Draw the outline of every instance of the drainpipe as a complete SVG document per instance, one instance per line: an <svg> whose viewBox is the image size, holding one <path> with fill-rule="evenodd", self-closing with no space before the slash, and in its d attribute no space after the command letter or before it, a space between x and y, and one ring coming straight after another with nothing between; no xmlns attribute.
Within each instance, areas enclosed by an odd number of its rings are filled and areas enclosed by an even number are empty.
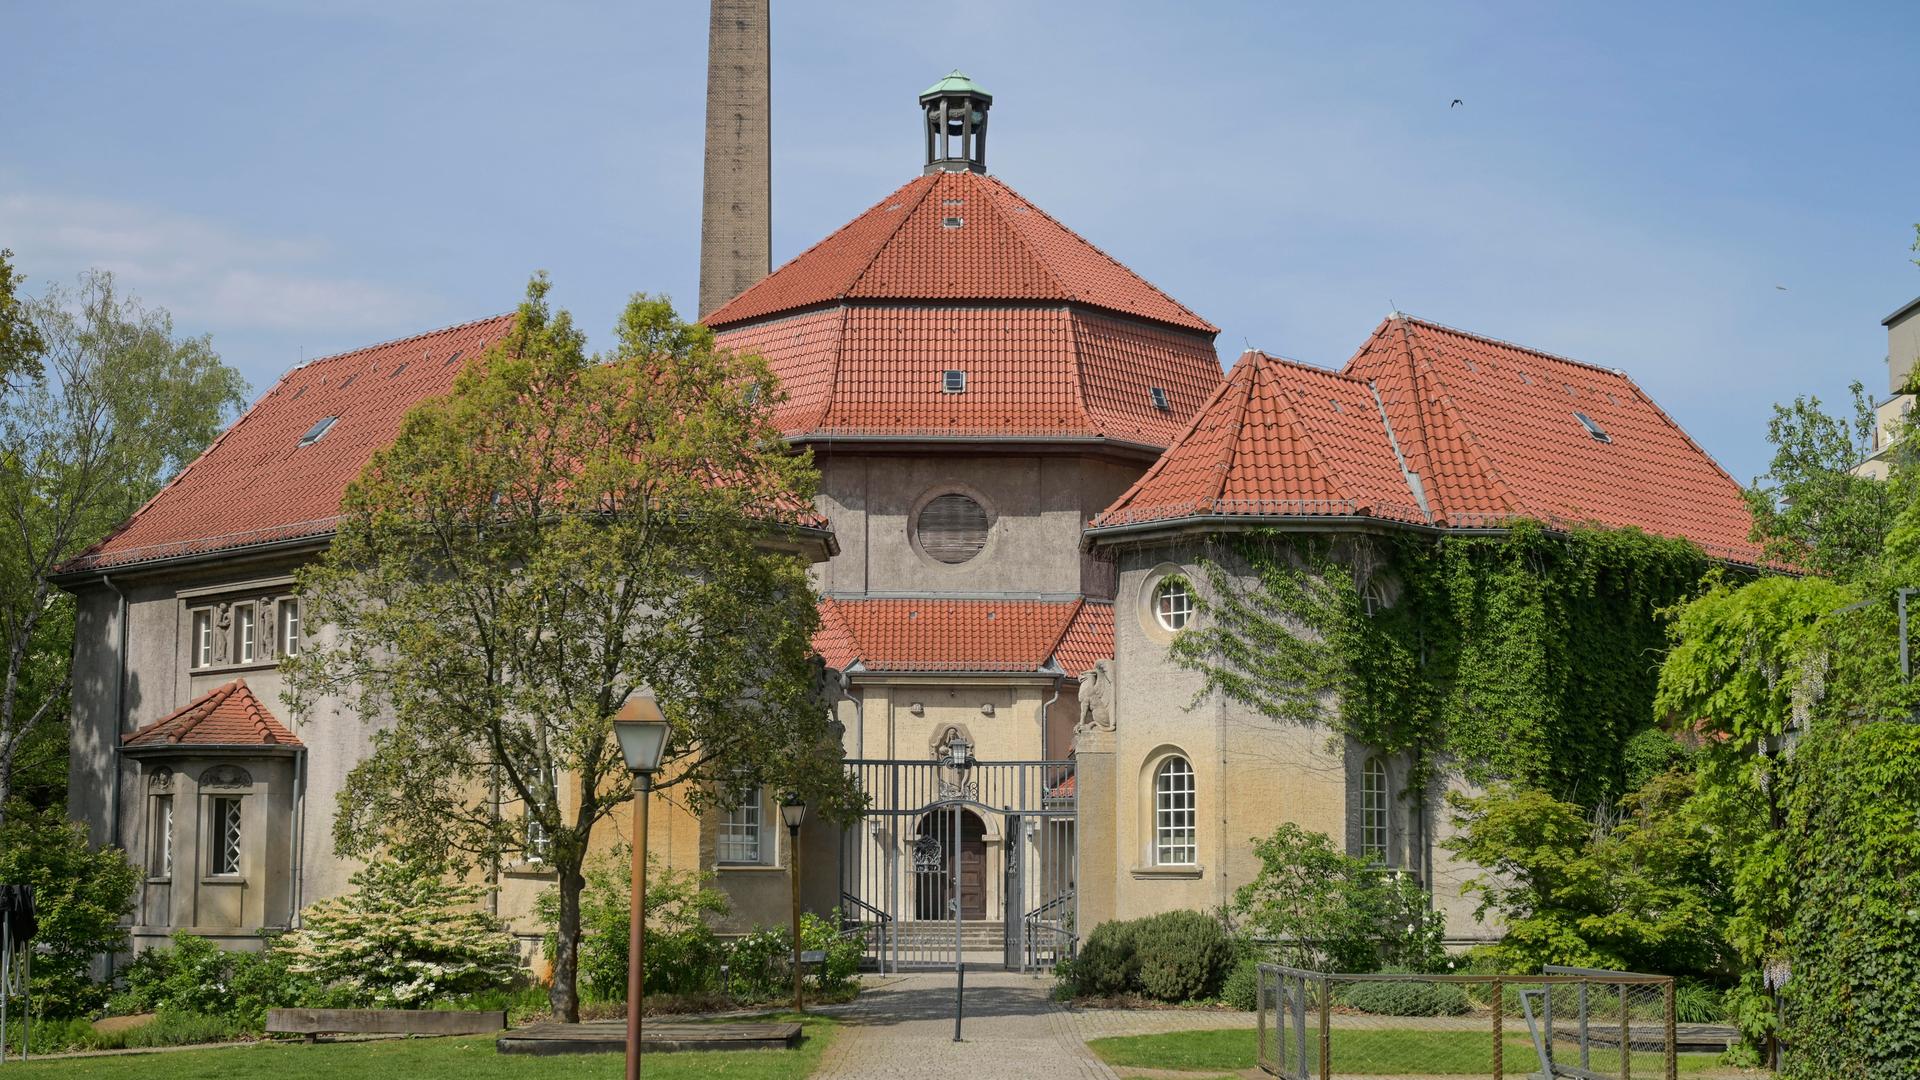
<svg viewBox="0 0 1920 1080"><path fill-rule="evenodd" d="M303 745L295 752L295 778L293 816L291 827L292 877L287 925L289 930L298 928L303 897L304 821L308 751Z"/></svg>
<svg viewBox="0 0 1920 1080"><path fill-rule="evenodd" d="M1060 695L1065 676L1064 672L1054 676L1052 696L1043 702L1040 714L1041 742L1041 755L1043 759L1050 757L1048 750L1048 744L1050 708L1056 703Z"/></svg>
<svg viewBox="0 0 1920 1080"><path fill-rule="evenodd" d="M117 598L116 622L118 641L116 652L116 674L113 735L111 749L111 769L109 799L110 824L109 831L110 843L117 848L121 846L120 798L121 786L121 744L125 722L125 688L127 665L126 651L128 642L128 604L124 594L104 572L100 580Z"/></svg>
<svg viewBox="0 0 1920 1080"><path fill-rule="evenodd" d="M850 673L842 669L839 673L839 687L844 698L853 704L855 711L854 740L856 757L865 757L864 736L864 707L862 698L851 693Z"/></svg>

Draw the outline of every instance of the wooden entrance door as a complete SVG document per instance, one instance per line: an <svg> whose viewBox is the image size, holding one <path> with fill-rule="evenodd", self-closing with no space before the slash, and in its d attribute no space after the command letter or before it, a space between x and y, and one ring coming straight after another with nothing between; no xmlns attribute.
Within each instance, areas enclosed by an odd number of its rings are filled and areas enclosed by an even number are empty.
<svg viewBox="0 0 1920 1080"><path fill-rule="evenodd" d="M962 918L966 920L983 920L986 915L986 848L984 823L972 811L961 811L961 841L959 849L959 882Z"/></svg>

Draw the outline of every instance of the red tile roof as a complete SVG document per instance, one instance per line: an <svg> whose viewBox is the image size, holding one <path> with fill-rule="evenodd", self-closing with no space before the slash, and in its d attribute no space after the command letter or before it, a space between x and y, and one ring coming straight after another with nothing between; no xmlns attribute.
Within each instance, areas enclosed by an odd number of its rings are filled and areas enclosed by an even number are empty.
<svg viewBox="0 0 1920 1080"><path fill-rule="evenodd" d="M953 300L1051 301L1087 305L1212 335L1217 329L1026 200L998 179L966 171L917 177L705 318L716 331L745 321L842 300Z"/></svg>
<svg viewBox="0 0 1920 1080"><path fill-rule="evenodd" d="M1078 679L1099 660L1112 658L1114 654L1114 607L1112 603L1087 600L1082 605L1060 640L1054 656L1055 663L1071 678Z"/></svg>
<svg viewBox="0 0 1920 1080"><path fill-rule="evenodd" d="M256 698L242 678L219 686L172 713L125 736L122 743L128 747L182 744L200 746L302 746L301 742Z"/></svg>
<svg viewBox="0 0 1920 1080"><path fill-rule="evenodd" d="M722 346L766 357L789 397L776 420L790 437L1021 438L1106 439L1158 448L1169 444L1222 377L1210 326L989 177L960 173L921 177L708 317ZM945 393L941 377L949 368L965 372L965 391Z"/></svg>
<svg viewBox="0 0 1920 1080"><path fill-rule="evenodd" d="M407 410L423 399L448 392L463 361L481 355L511 328L515 315L503 315L309 362L287 373L229 429L110 537L66 565L63 570L95 569L332 533L344 490L377 450L391 443ZM301 437L327 416L337 419L318 441L301 447Z"/></svg>
<svg viewBox="0 0 1920 1080"><path fill-rule="evenodd" d="M1376 403L1364 381L1251 351L1240 358L1224 383L1177 442L1148 472L1094 521L1096 527L1205 515L1364 516L1423 522L1427 520L1400 471Z"/></svg>
<svg viewBox="0 0 1920 1080"><path fill-rule="evenodd" d="M1340 374L1249 352L1173 449L1093 523L1095 528L1200 515L1369 516L1455 527L1484 527L1526 517L1562 526L1636 527L1653 534L1687 538L1714 557L1754 563L1759 553L1747 538L1751 520L1740 487L1624 374L1396 314L1382 323ZM1575 413L1592 419L1612 441L1592 437ZM1414 478L1402 477L1396 447Z"/></svg>
<svg viewBox="0 0 1920 1080"><path fill-rule="evenodd" d="M825 599L821 602L822 624L815 637L815 647L829 666L844 669L857 662L870 671L903 672L1035 672L1055 661L1073 678L1093 659L1112 655L1112 605L1079 600L1066 601L929 598L901 599Z"/></svg>

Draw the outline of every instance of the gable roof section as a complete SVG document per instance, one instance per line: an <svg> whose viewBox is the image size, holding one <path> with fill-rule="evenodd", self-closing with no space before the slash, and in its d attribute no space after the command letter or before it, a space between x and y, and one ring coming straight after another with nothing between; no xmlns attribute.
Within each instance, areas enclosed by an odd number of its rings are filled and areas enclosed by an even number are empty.
<svg viewBox="0 0 1920 1080"><path fill-rule="evenodd" d="M1653 534L1690 539L1713 557L1753 563L1760 553L1748 538L1752 521L1740 485L1623 373L1402 315L1386 319L1345 368L1348 374L1375 382L1413 468L1425 481L1437 517L1449 526L1470 527L1524 517L1562 526L1636 527ZM1591 435L1575 414L1586 415L1609 437L1607 442Z"/></svg>
<svg viewBox="0 0 1920 1080"><path fill-rule="evenodd" d="M871 672L1038 672L1056 660L1074 678L1094 659L1112 655L1112 606L1084 601L924 598L850 599L828 598L821 601L822 623L813 643L827 665L843 670L857 663Z"/></svg>
<svg viewBox="0 0 1920 1080"><path fill-rule="evenodd" d="M405 413L421 400L448 392L464 362L482 354L511 329L515 316L507 314L312 361L287 373L222 435L113 534L63 567L62 572L110 567L332 534L343 492L377 450L393 442ZM302 446L302 437L328 416L336 419L316 441Z"/></svg>
<svg viewBox="0 0 1920 1080"><path fill-rule="evenodd" d="M1148 472L1094 521L1095 527L1174 519L1198 515L1374 517L1424 522L1426 518L1396 462L1383 420L1369 388L1361 380L1254 351L1244 354L1180 439Z"/></svg>
<svg viewBox="0 0 1920 1080"><path fill-rule="evenodd" d="M1385 319L1340 373L1249 352L1179 440L1146 475L1092 523L1096 528L1197 516L1372 517L1452 528L1496 527L1523 517L1556 526L1638 527L1647 533L1689 539L1715 558L1753 564L1760 554L1747 537L1752 522L1740 487L1624 374L1398 314ZM1592 436L1578 416L1592 420L1609 439Z"/></svg>
<svg viewBox="0 0 1920 1080"><path fill-rule="evenodd" d="M970 172L943 172L917 177L714 312L703 320L715 329L811 306L847 300L968 300L1045 301L1083 304L1210 335L1218 329L992 177Z"/></svg>
<svg viewBox="0 0 1920 1080"><path fill-rule="evenodd" d="M174 712L125 736L122 744L128 747L151 747L180 744L198 746L279 746L298 747L303 745L254 695L242 678L221 685L195 699Z"/></svg>

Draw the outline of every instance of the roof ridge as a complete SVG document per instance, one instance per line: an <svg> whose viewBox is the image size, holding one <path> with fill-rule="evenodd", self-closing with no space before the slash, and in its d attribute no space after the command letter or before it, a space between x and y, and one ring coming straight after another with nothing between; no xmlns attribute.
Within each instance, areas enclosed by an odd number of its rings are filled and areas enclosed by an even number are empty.
<svg viewBox="0 0 1920 1080"><path fill-rule="evenodd" d="M1224 496L1227 477L1231 475L1239 455L1238 450L1245 433L1247 409L1251 406L1253 389L1258 377L1258 370L1256 365L1250 365L1238 405L1232 412L1234 428L1231 438L1224 440L1222 448L1213 466L1217 474L1209 500L1210 508L1217 506ZM1227 382L1233 382L1230 372Z"/></svg>
<svg viewBox="0 0 1920 1080"><path fill-rule="evenodd" d="M930 174L932 182L924 183L918 198L909 206L903 206L898 222L886 234L884 239L874 246L871 253L853 276L841 290L836 299L843 301L847 300L886 250L895 242L906 225L920 209L938 186L940 174ZM840 230L836 230L835 235L854 223L850 222ZM865 217L863 212L855 221ZM921 182L929 179L923 175ZM896 189L895 196L899 193L901 189ZM908 186L917 181L910 181ZM865 213L872 213L871 209Z"/></svg>
<svg viewBox="0 0 1920 1080"><path fill-rule="evenodd" d="M313 366L406 342L471 328L502 319L516 317L519 311L515 310L475 319L409 335L405 335L305 361L285 370L268 392L277 388L287 375Z"/></svg>
<svg viewBox="0 0 1920 1080"><path fill-rule="evenodd" d="M1360 490L1353 485L1320 447L1292 391L1269 370L1265 375L1278 402L1285 411L1305 452L1318 464L1336 489L1358 509L1372 501L1362 497ZM1256 368L1255 377L1260 378L1262 370ZM1240 437L1245 438L1244 429Z"/></svg>
<svg viewBox="0 0 1920 1080"><path fill-rule="evenodd" d="M1174 450L1182 446L1234 384L1234 375L1245 359L1244 354L1216 385L1209 395L1195 411L1192 417L1181 431L1140 477L1103 510L1093 516L1092 523L1096 525L1109 513L1127 504L1136 494L1144 489L1169 466Z"/></svg>
<svg viewBox="0 0 1920 1080"><path fill-rule="evenodd" d="M1024 226L1014 219L1022 215L1012 213L1001 203L1009 197L1031 208L1031 212L1046 216L1044 211L1023 199L1007 185L994 178L989 178L995 182L989 189L988 203L1005 224L1015 240L1052 283L1056 291L1069 303L1086 303L1077 291L1071 289L1027 232ZM1100 250L1089 243L1089 247ZM1055 221L1062 228L1067 228Z"/></svg>
<svg viewBox="0 0 1920 1080"><path fill-rule="evenodd" d="M1474 331L1464 329L1402 312L1398 312L1404 321L1414 323L1431 329L1463 336L1487 343L1513 349L1546 359L1564 363L1605 374L1626 378L1624 369L1596 364Z"/></svg>
<svg viewBox="0 0 1920 1080"><path fill-rule="evenodd" d="M1343 379L1364 386L1368 380L1342 370L1338 370L1307 362L1296 360L1257 348L1247 349L1244 355L1248 353L1257 354L1270 362L1307 371L1314 374Z"/></svg>
<svg viewBox="0 0 1920 1080"><path fill-rule="evenodd" d="M997 186L1002 191L1082 244L1128 276L1161 297L1196 323L1207 328L1204 332L1217 336L1219 328L1093 242L1031 201L996 176L984 175L983 179ZM1153 322L1166 322L1150 316L1129 312L1120 314ZM1094 302L1081 300L1075 295L1073 301L1106 310L1116 310ZM1041 258L1049 273L1053 273L1053 267ZM1194 327L1183 327L1191 331ZM1026 239L1023 231L1022 240Z"/></svg>
<svg viewBox="0 0 1920 1080"><path fill-rule="evenodd" d="M1043 666L1054 659L1065 639L1085 606L1086 598L1083 596L1072 602L1072 609L1061 622L1058 632L1036 663L1036 667Z"/></svg>
<svg viewBox="0 0 1920 1080"><path fill-rule="evenodd" d="M1527 509L1514 487L1506 481L1492 451L1483 446L1476 430L1468 420L1466 412L1454 401L1438 364L1425 354L1423 346L1415 344L1416 337L1402 327L1407 337L1411 357L1415 349L1421 349L1419 360L1424 361L1424 372L1418 362L1412 368L1416 414L1421 415L1424 429L1424 406L1419 384L1423 373L1436 389L1435 400L1452 421L1461 444L1474 455L1485 472L1489 484L1505 501L1512 512L1525 513ZM1449 517L1448 508L1442 507L1441 518ZM1410 319L1404 322L1418 322Z"/></svg>

